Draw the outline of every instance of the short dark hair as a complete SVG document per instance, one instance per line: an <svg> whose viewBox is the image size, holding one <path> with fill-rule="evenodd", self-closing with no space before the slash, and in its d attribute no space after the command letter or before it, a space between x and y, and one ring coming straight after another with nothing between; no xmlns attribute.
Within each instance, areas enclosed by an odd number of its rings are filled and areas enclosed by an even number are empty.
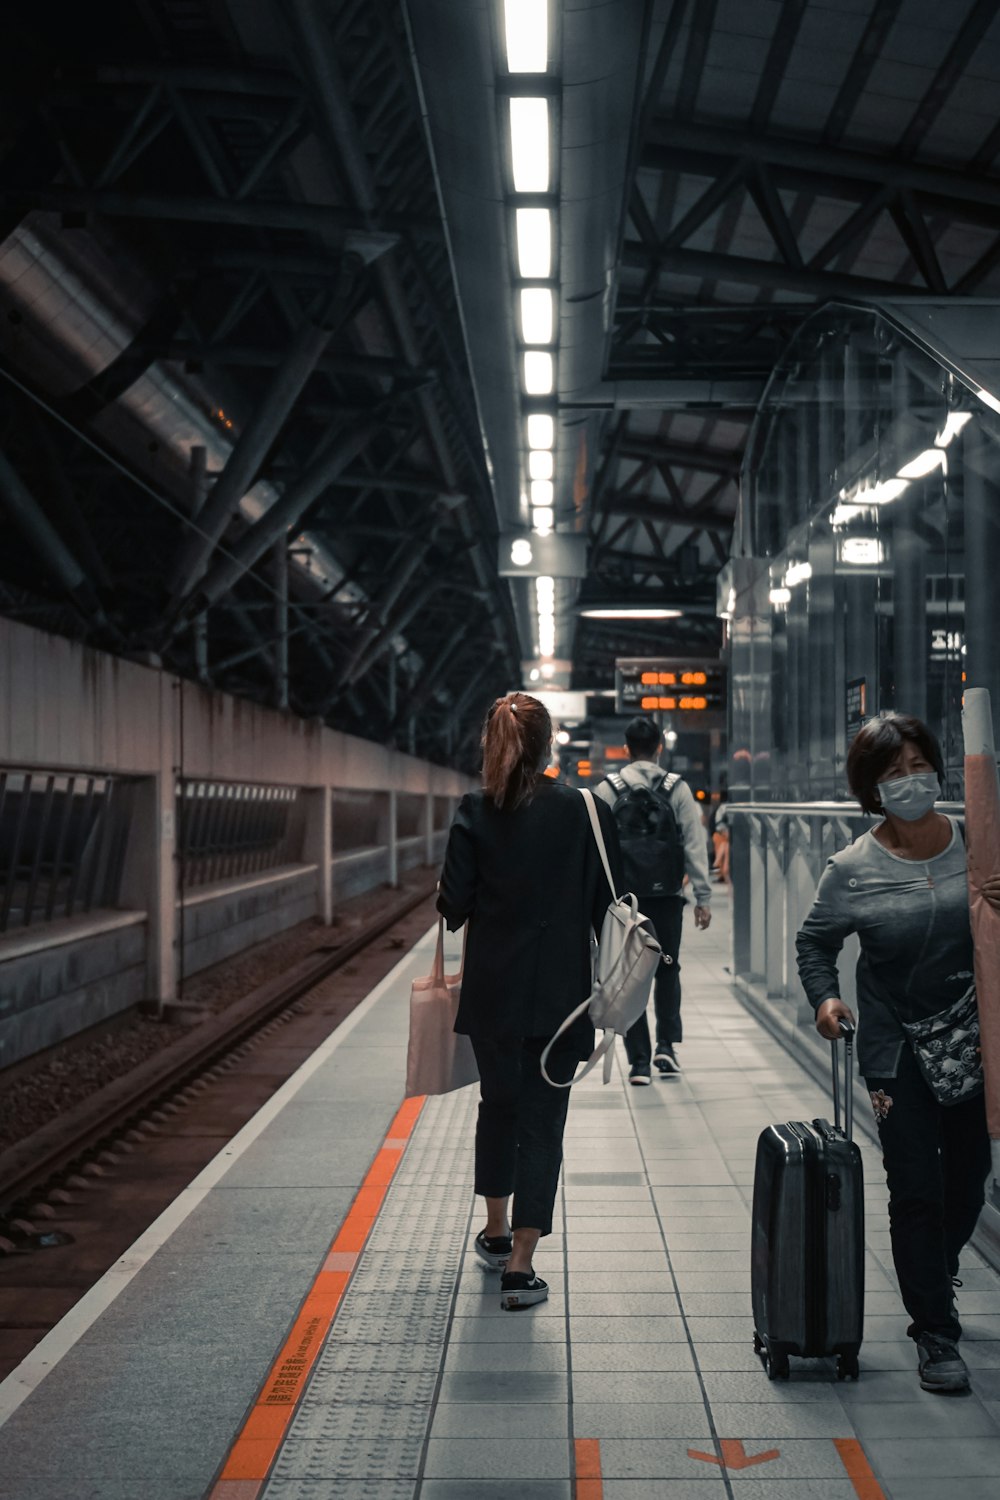
<svg viewBox="0 0 1000 1500"><path fill-rule="evenodd" d="M846 769L849 786L865 813L878 814L882 809L876 786L906 741L915 744L922 755L933 767L943 788L944 772L943 758L937 739L924 723L912 715L888 713L866 722L855 736L847 756Z"/></svg>
<svg viewBox="0 0 1000 1500"><path fill-rule="evenodd" d="M659 727L652 719L640 715L632 719L627 726L625 732L626 744L630 753L634 758L654 754L659 750L662 744L662 736Z"/></svg>

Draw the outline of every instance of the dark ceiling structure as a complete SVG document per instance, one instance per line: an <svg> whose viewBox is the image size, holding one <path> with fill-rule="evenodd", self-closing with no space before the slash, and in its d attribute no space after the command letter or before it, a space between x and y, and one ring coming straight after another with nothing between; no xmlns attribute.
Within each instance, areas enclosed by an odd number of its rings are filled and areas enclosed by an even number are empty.
<svg viewBox="0 0 1000 1500"><path fill-rule="evenodd" d="M496 520L403 14L392 0L139 1L123 7L19 7L6 20L6 77L0 113L0 364L2 368L0 609L12 617L165 665L176 672L435 757L452 755L481 715L483 698L517 680L519 650L508 588L495 577Z"/></svg>
<svg viewBox="0 0 1000 1500"><path fill-rule="evenodd" d="M715 575L729 548L741 457L754 407L767 375L803 315L829 300L897 301L908 293L952 297L1000 296L1000 127L996 105L1000 66L1000 7L984 0L755 0L676 0L653 6L642 87L636 99L634 144L605 373L615 408L605 413L591 507L591 593L638 598L661 593L707 606L714 599ZM702 648L718 639L714 621L693 613L654 633L581 619L573 654L579 684L608 675L610 659L626 644L636 654Z"/></svg>
<svg viewBox="0 0 1000 1500"><path fill-rule="evenodd" d="M525 592L496 575L497 534L518 519L513 434L516 370L504 236L495 83L500 0L138 0L126 7L20 7L8 18L0 122L0 612L435 758L468 757L484 701L516 682L531 647ZM609 686L615 655L716 652L715 575L729 552L746 432L767 377L803 316L829 300L1000 296L1000 6L980 0L549 0L561 53L550 93L562 95L562 348L557 410L573 499L557 516L589 536L589 575L561 621L577 688ZM683 616L658 624L576 618L575 604L669 599ZM578 184L590 174L604 184L611 262L595 262Z"/></svg>

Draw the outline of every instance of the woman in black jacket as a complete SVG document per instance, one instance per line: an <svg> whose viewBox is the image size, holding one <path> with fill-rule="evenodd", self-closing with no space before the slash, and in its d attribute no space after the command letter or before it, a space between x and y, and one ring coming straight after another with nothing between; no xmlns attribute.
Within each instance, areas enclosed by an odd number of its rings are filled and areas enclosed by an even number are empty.
<svg viewBox="0 0 1000 1500"><path fill-rule="evenodd" d="M502 1268L501 1305L509 1309L544 1301L548 1285L533 1273L532 1257L539 1238L551 1232L569 1090L548 1085L540 1072L540 1052L572 1009L591 991L591 933L599 931L611 896L582 795L542 775L551 751L551 720L542 703L516 691L493 703L483 730L483 790L464 796L451 828L437 904L451 930L470 922L456 1032L470 1035L482 1080L475 1149L475 1191L486 1198L487 1223L474 1242L477 1254L492 1269ZM585 1016L562 1037L547 1061L551 1077L567 1081L594 1046L594 1030ZM620 889L622 864L611 810L596 802L613 875ZM508 1200L513 1193L513 1214L508 1222Z"/></svg>

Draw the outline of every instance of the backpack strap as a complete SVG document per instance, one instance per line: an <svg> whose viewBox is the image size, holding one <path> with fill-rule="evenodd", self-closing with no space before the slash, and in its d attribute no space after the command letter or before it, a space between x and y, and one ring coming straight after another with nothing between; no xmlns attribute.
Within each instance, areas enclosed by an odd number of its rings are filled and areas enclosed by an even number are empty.
<svg viewBox="0 0 1000 1500"><path fill-rule="evenodd" d="M620 798L629 791L628 785L618 773L608 773L605 779L611 786L615 793L617 798Z"/></svg>
<svg viewBox="0 0 1000 1500"><path fill-rule="evenodd" d="M676 786L682 779L680 773L671 773L664 777L658 785L656 790L663 790L669 800L673 791Z"/></svg>
<svg viewBox="0 0 1000 1500"><path fill-rule="evenodd" d="M616 1034L613 1030L605 1031L601 1041L596 1046L582 1071L566 1082L559 1082L551 1078L546 1069L546 1063L550 1053L557 1040L573 1025L576 1020L588 1011L590 1003L589 997L570 1013L547 1044L541 1055L540 1062L542 1077L553 1087L568 1088L581 1079L604 1057L604 1083L610 1082L614 1043Z"/></svg>
<svg viewBox="0 0 1000 1500"><path fill-rule="evenodd" d="M595 842L597 846L611 893L611 902L617 901L618 896L612 876L610 865L596 807L594 796L588 789L581 789L581 794L585 802Z"/></svg>

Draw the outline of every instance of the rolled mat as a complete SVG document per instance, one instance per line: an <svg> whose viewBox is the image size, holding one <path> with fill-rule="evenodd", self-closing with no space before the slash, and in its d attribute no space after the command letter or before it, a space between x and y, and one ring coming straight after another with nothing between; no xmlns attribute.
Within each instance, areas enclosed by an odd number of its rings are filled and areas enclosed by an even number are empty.
<svg viewBox="0 0 1000 1500"><path fill-rule="evenodd" d="M965 749L966 836L971 924L975 957L974 965L979 1011L986 1093L987 1121L991 1141L1000 1141L1000 912L994 910L982 896L982 882L1000 871L1000 796L989 691L968 687L964 693L963 722Z"/></svg>

